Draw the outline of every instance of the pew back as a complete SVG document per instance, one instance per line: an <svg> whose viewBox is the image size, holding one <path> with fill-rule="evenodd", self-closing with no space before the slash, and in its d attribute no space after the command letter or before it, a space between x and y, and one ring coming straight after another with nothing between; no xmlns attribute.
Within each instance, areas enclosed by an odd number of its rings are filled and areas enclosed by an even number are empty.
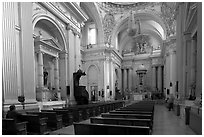
<svg viewBox="0 0 204 137"><path fill-rule="evenodd" d="M29 122L17 122L13 119L9 119L3 118L2 121L2 130L3 128L2 134L5 135L27 135L27 128L26 124Z"/></svg>
<svg viewBox="0 0 204 137"><path fill-rule="evenodd" d="M124 118L129 119L127 118L136 119L152 119L152 116L148 114L120 114L114 113L116 114L112 113L102 113L101 115L102 117L113 118Z"/></svg>
<svg viewBox="0 0 204 137"><path fill-rule="evenodd" d="M72 125L73 123L73 118L72 114L68 111L70 110L61 109L63 110L58 109L54 109L56 110L41 110L41 112L56 112L58 115L62 115L62 121L65 126Z"/></svg>
<svg viewBox="0 0 204 137"><path fill-rule="evenodd" d="M28 122L27 126L27 130L29 134L45 134L49 133L47 131L47 119L46 117L42 118L40 116L31 114L23 114L20 116L20 120L22 121L26 121Z"/></svg>
<svg viewBox="0 0 204 137"><path fill-rule="evenodd" d="M62 115L57 115L57 113L55 112L25 112L28 114L32 114L40 116L40 118L47 117L48 118L47 122L47 126L52 129L58 129L62 128Z"/></svg>
<svg viewBox="0 0 204 137"><path fill-rule="evenodd" d="M111 118L97 117L93 117L90 119L91 123L104 124L120 125L124 125L135 126L143 126L150 127L151 130L152 128L152 124L151 119L133 119L117 118Z"/></svg>
<svg viewBox="0 0 204 137"><path fill-rule="evenodd" d="M90 123L92 124L84 123L74 123L75 136L76 135L149 135L150 133L150 129L149 127L137 126L118 125L116 125L100 124L96 124Z"/></svg>

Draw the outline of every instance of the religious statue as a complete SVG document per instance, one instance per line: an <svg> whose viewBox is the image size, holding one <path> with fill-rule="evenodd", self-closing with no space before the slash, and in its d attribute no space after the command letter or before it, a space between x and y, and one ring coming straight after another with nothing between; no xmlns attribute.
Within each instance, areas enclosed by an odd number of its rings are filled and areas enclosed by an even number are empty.
<svg viewBox="0 0 204 137"><path fill-rule="evenodd" d="M44 78L44 86L47 86L48 77L48 73L45 67L44 70L43 74Z"/></svg>

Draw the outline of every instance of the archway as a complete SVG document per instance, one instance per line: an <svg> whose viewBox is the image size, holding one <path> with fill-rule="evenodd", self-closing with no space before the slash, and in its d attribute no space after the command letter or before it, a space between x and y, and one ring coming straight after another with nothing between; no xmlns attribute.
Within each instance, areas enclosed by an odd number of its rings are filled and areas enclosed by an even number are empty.
<svg viewBox="0 0 204 137"><path fill-rule="evenodd" d="M67 62L65 58L67 49L66 48L65 42L65 38L62 30L56 22L48 16L44 15L39 16L35 17L33 21L34 31L35 40L34 38L35 64L35 70L36 80L35 78L36 87L37 97L36 97L38 101L53 101L60 100L66 98L66 81L67 77L66 73L67 65L65 65Z"/></svg>
<svg viewBox="0 0 204 137"><path fill-rule="evenodd" d="M101 93L98 92L98 85L99 87L98 83L99 85L98 80L98 75L99 73L96 66L95 65L91 65L91 67L90 65L87 72L88 76L87 74L88 81L87 79L88 83L88 88L89 96L89 100L93 101L97 101L100 100Z"/></svg>
<svg viewBox="0 0 204 137"><path fill-rule="evenodd" d="M141 33L147 35L151 36L152 41L157 41L157 43L161 45L162 41L166 39L167 30L166 27L165 22L155 13L151 13L143 11L137 13L135 13L134 16L135 19L139 19L140 20L141 28ZM129 45L132 45L133 39L130 39L130 38L127 33L128 23L128 16L130 15L126 15L117 22L119 22L115 28L114 26L114 30L113 30L111 43L113 46L117 45L120 51L121 54L123 52L120 50L124 49L120 46L124 46L124 41L128 42ZM122 41L117 40L118 43L116 44L116 39L118 39L118 36L121 40Z"/></svg>

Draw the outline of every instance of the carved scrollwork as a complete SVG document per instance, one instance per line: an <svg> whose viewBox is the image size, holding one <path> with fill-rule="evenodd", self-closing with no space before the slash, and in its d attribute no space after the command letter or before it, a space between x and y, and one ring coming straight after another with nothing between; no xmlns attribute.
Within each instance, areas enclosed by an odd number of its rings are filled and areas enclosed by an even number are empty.
<svg viewBox="0 0 204 137"><path fill-rule="evenodd" d="M161 10L161 16L163 19L164 20L165 20L168 25L167 28L168 26L167 31L167 36L175 35L176 31L176 21L175 17L176 13L176 6L177 6L175 2L170 2L172 3L162 3Z"/></svg>
<svg viewBox="0 0 204 137"><path fill-rule="evenodd" d="M114 16L111 12L111 11L107 13L104 17L103 21L104 35L105 33L104 39L105 43L106 43L110 44L111 42L111 35L114 27L116 23L115 20Z"/></svg>

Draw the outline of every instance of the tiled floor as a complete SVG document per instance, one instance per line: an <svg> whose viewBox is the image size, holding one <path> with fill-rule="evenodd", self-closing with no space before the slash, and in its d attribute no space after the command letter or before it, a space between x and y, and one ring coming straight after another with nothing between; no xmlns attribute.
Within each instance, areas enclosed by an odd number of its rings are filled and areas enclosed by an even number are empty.
<svg viewBox="0 0 204 137"><path fill-rule="evenodd" d="M151 134L156 135L195 135L195 133L191 130L189 126L185 125L185 121L182 120L182 119L175 115L173 111L168 111L168 109L162 105L156 105L155 108L154 116L153 133Z"/></svg>
<svg viewBox="0 0 204 137"><path fill-rule="evenodd" d="M156 135L195 135L195 133L188 127L190 126L185 125L185 122L177 116L171 111L168 111L167 108L162 105L156 105L155 108L154 116L153 133L151 134ZM74 135L74 128L72 124L71 126L65 127L63 128L52 132L51 135ZM90 122L89 118L88 120L82 122L88 123Z"/></svg>

